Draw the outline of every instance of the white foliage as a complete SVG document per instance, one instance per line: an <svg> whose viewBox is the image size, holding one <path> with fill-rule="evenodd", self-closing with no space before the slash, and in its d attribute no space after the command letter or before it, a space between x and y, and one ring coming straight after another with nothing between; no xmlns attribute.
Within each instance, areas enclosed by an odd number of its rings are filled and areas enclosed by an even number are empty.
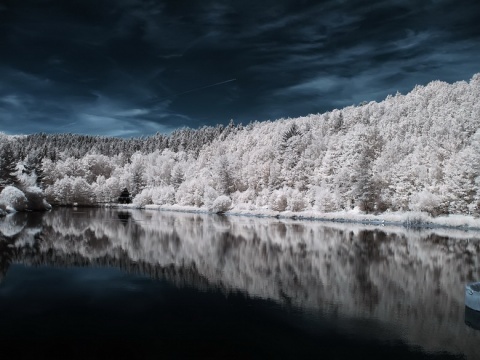
<svg viewBox="0 0 480 360"><path fill-rule="evenodd" d="M265 188L259 191L255 201L255 205L260 208L263 208L269 205L270 197L270 192L268 188Z"/></svg>
<svg viewBox="0 0 480 360"><path fill-rule="evenodd" d="M175 199L176 203L180 205L191 206L195 206L199 207L204 204L203 200L205 185L200 179L193 178L182 183L176 192Z"/></svg>
<svg viewBox="0 0 480 360"><path fill-rule="evenodd" d="M248 190L242 191L237 191L231 195L232 200L234 204L255 204L256 198L257 200L257 195L253 189L251 188L246 189Z"/></svg>
<svg viewBox="0 0 480 360"><path fill-rule="evenodd" d="M133 198L132 203L136 206L142 207L149 204L152 204L152 189L144 189L138 194Z"/></svg>
<svg viewBox="0 0 480 360"><path fill-rule="evenodd" d="M209 208L212 206L214 201L218 198L219 194L214 188L208 185L206 185L204 189L204 191L203 200L206 207Z"/></svg>
<svg viewBox="0 0 480 360"><path fill-rule="evenodd" d="M275 211L285 211L287 208L287 195L286 195L284 190L276 190L271 194L269 204L271 209Z"/></svg>
<svg viewBox="0 0 480 360"><path fill-rule="evenodd" d="M138 197L135 204L179 205L211 208L219 195L229 195L233 207L280 211L319 211L323 213L352 209L356 206L363 211L373 213L392 211L424 211L433 215L452 214L480 214L480 98L479 75L475 75L470 82L447 83L435 81L425 86L417 86L409 94L388 96L385 100L304 117L252 123L245 127L220 127L178 132L162 140L169 145L158 150L148 138L144 141L151 147L141 150L142 145L134 142L135 148L128 156L118 155L110 157L90 153L80 158L61 153L57 161L43 160L47 199L65 205L79 198L89 203L115 201L123 187Z"/></svg>
<svg viewBox="0 0 480 360"><path fill-rule="evenodd" d="M33 171L29 174L23 171L22 171L24 167L23 164L22 165L18 167L18 170L16 174L19 181L19 183L22 189L35 186L37 177L34 171Z"/></svg>
<svg viewBox="0 0 480 360"><path fill-rule="evenodd" d="M305 210L307 206L307 202L304 197L303 193L296 189L289 189L287 197L287 209L294 212L299 212Z"/></svg>
<svg viewBox="0 0 480 360"><path fill-rule="evenodd" d="M14 211L26 211L28 203L27 199L22 191L15 187L11 186L6 186L0 194L0 202L5 204L7 210Z"/></svg>
<svg viewBox="0 0 480 360"><path fill-rule="evenodd" d="M175 202L175 190L173 186L171 185L167 185L169 186L163 186L157 187L152 189L152 194L151 196L153 204L160 205L173 205Z"/></svg>
<svg viewBox="0 0 480 360"><path fill-rule="evenodd" d="M85 179L78 177L66 177L57 181L52 185L46 188L45 193L48 201L51 202L63 205L71 205L75 203L83 205L90 205L94 203L95 199L95 195L92 186L88 184Z"/></svg>
<svg viewBox="0 0 480 360"><path fill-rule="evenodd" d="M336 205L336 199L334 193L330 189L325 186L320 187L316 187L315 192L315 207L318 211L323 212L330 212L339 210Z"/></svg>
<svg viewBox="0 0 480 360"><path fill-rule="evenodd" d="M121 192L126 187L126 181L122 181L123 177L113 176L107 179L102 175L97 177L95 182L91 184L91 188L94 194L97 203L109 203L116 202ZM116 173L118 174L118 170Z"/></svg>
<svg viewBox="0 0 480 360"><path fill-rule="evenodd" d="M410 202L410 209L417 212L426 212L430 214L434 215L439 212L439 208L441 207L442 203L442 198L438 195L426 190L422 190L411 195Z"/></svg>
<svg viewBox="0 0 480 360"><path fill-rule="evenodd" d="M217 213L221 213L227 211L231 208L232 204L231 198L230 197L225 195L221 195L214 201L209 211Z"/></svg>

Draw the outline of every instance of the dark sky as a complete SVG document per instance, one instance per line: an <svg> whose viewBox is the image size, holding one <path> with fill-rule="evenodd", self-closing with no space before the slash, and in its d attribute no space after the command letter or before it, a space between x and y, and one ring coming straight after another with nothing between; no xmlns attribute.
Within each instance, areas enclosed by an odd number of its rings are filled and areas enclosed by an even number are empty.
<svg viewBox="0 0 480 360"><path fill-rule="evenodd" d="M182 126L196 127L229 122L231 118L237 123L307 115L372 100L380 100L399 91L405 94L417 84L424 84L437 79L450 82L467 79L480 70L480 0L328 0L324 1L292 0L195 0L0 0L0 131L10 134L41 132L67 132L131 137L169 131Z"/></svg>

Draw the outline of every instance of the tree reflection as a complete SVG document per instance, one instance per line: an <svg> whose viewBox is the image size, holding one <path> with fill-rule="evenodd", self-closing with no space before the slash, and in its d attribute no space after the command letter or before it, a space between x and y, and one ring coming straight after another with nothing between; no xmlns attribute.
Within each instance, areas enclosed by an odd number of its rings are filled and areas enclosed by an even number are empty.
<svg viewBox="0 0 480 360"><path fill-rule="evenodd" d="M275 300L289 306L297 306L344 316L363 317L374 317L387 322L393 317L416 331L406 333L418 343L427 343L431 346L459 346L454 339L461 338L464 324L463 287L465 280L480 279L480 240L464 233L448 236L435 230L416 231L398 228L369 229L365 226L244 217L232 217L150 211L99 209L86 209L80 213L69 209L59 209L39 217L39 214L20 214L0 220L0 270L4 275L12 262L69 266L113 266L132 272L169 280L178 285L188 285L203 289L214 287L226 292L239 291L249 296ZM430 344L426 338L434 331L442 334L436 338L453 339L440 344Z"/></svg>

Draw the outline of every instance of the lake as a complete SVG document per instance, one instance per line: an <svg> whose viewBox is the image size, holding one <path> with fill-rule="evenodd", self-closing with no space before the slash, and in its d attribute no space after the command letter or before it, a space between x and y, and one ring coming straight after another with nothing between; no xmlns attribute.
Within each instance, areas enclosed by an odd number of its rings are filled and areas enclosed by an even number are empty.
<svg viewBox="0 0 480 360"><path fill-rule="evenodd" d="M480 280L480 233L426 228L422 230L335 223L138 210L59 208L47 213L16 213L0 220L0 349L17 357L110 358L224 358L229 359L302 358L343 359L359 358L414 359L480 359L480 315L464 307L464 286L467 282Z"/></svg>

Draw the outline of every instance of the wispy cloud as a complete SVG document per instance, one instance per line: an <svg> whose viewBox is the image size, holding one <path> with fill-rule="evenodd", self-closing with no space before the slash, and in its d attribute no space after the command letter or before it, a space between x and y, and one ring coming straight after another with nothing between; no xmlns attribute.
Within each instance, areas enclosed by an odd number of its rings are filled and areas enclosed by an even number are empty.
<svg viewBox="0 0 480 360"><path fill-rule="evenodd" d="M18 95L12 95L14 94L10 95L7 95L0 98L0 101L9 106L14 106L12 107L18 108L22 107L22 105L23 103Z"/></svg>
<svg viewBox="0 0 480 360"><path fill-rule="evenodd" d="M125 136L163 131L183 126L198 126L234 120L243 122L309 114L368 100L380 100L392 92L409 90L416 84L438 79L452 81L470 78L478 69L480 31L477 25L480 1L464 0L461 6L454 0L416 2L407 0L296 1L284 0L263 2L209 0L182 5L177 1L89 0L68 4L62 0L49 0L49 8L33 1L11 2L0 11L0 25L4 36L0 36L0 130L11 133L45 131L67 131ZM238 80L219 86L201 87L234 78ZM152 104L151 99L166 99Z"/></svg>
<svg viewBox="0 0 480 360"><path fill-rule="evenodd" d="M144 109L127 109L129 110L124 110L116 112L114 115L120 117L133 117L146 115L150 114L150 110Z"/></svg>

